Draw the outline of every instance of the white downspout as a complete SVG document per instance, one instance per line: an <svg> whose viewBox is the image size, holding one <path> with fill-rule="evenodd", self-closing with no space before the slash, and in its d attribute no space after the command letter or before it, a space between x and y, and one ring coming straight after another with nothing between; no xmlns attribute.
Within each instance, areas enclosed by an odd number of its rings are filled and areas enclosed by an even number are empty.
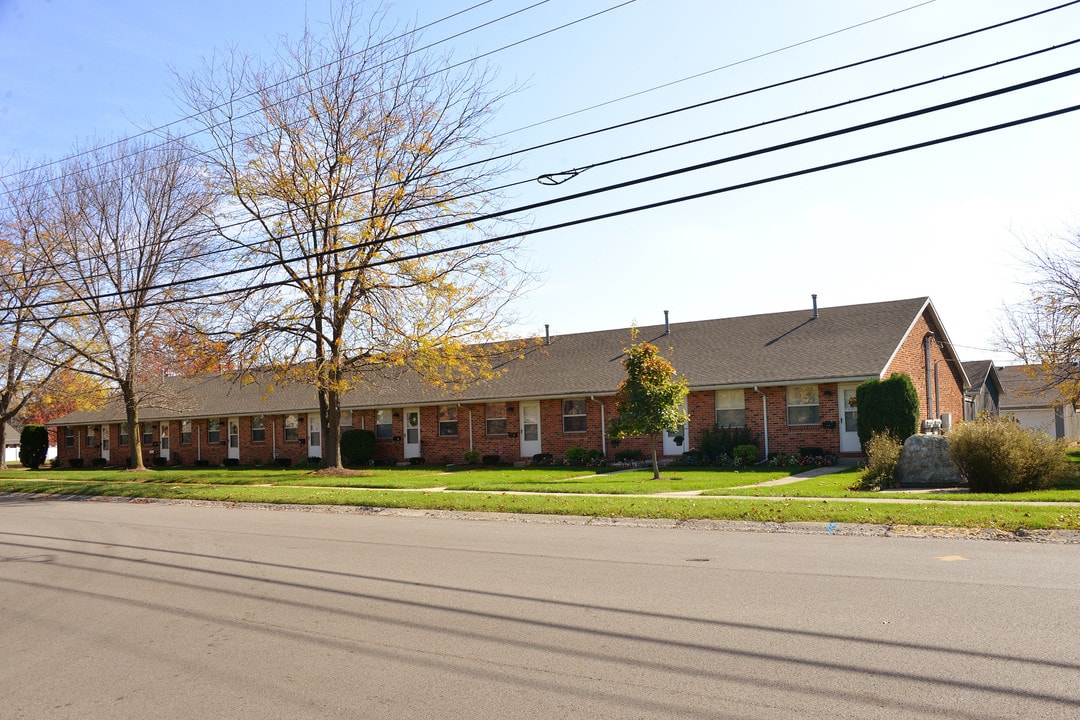
<svg viewBox="0 0 1080 720"><path fill-rule="evenodd" d="M193 421L194 430L196 435L197 449L197 460L201 460L201 433L199 425Z"/></svg>
<svg viewBox="0 0 1080 720"><path fill-rule="evenodd" d="M607 456L606 426L605 413L605 408L603 403L595 398L595 396L590 396L590 400L596 402L600 405L601 417L602 452L602 456L606 458Z"/></svg>
<svg viewBox="0 0 1080 720"><path fill-rule="evenodd" d="M271 424L272 440L272 458L276 459L278 456L276 445L276 420L272 420Z"/></svg>
<svg viewBox="0 0 1080 720"><path fill-rule="evenodd" d="M759 390L757 386L753 386L753 390L762 396L763 425L764 431L764 446L765 458L768 459L769 455L768 423L767 416L767 397L765 393Z"/></svg>
<svg viewBox="0 0 1080 720"><path fill-rule="evenodd" d="M473 416L472 412L471 407L467 408L469 420L469 450L473 451L474 447L473 436ZM460 402L457 407L461 407Z"/></svg>

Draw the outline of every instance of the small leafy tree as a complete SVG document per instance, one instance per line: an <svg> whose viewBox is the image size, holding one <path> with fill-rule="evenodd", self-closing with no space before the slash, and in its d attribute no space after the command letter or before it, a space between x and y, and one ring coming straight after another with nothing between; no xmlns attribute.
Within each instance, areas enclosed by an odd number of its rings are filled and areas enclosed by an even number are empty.
<svg viewBox="0 0 1080 720"><path fill-rule="evenodd" d="M47 429L41 425L26 425L22 430L20 437L19 459L24 467L35 470L45 463L47 455L49 442Z"/></svg>
<svg viewBox="0 0 1080 720"><path fill-rule="evenodd" d="M632 436L648 436L652 449L654 479L660 479L656 448L657 438L666 430L674 429L687 422L688 416L682 405L688 391L685 378L677 376L674 367L660 355L656 346L646 342L633 344L625 351L626 357L623 363L628 377L618 386L616 397L616 408L618 415L609 422L608 430L612 440Z"/></svg>
<svg viewBox="0 0 1080 720"><path fill-rule="evenodd" d="M375 446L375 435L373 431L362 429L351 429L341 433L341 453L345 464L353 466L368 464L374 458Z"/></svg>
<svg viewBox="0 0 1080 720"><path fill-rule="evenodd" d="M869 380L859 385L856 391L856 400L858 411L858 434L864 448L875 434L891 434L901 443L907 438L917 433L920 414L920 404L916 388L909 375L902 373L893 373L887 380Z"/></svg>

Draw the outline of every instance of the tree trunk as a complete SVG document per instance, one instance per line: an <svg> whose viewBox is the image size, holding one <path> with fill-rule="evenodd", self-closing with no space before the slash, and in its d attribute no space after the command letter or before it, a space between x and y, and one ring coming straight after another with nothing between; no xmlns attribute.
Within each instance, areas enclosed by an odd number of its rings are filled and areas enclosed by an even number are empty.
<svg viewBox="0 0 1080 720"><path fill-rule="evenodd" d="M129 439L131 446L131 470L145 470L142 451L142 430L139 418L138 406L131 387L128 383L121 383L121 389L125 404Z"/></svg>
<svg viewBox="0 0 1080 720"><path fill-rule="evenodd" d="M652 451L653 479L656 480L660 479L660 476L658 462L656 446L656 440L655 436L651 438L652 440Z"/></svg>
<svg viewBox="0 0 1080 720"><path fill-rule="evenodd" d="M7 470L6 453L6 431L7 421L0 419L0 470Z"/></svg>

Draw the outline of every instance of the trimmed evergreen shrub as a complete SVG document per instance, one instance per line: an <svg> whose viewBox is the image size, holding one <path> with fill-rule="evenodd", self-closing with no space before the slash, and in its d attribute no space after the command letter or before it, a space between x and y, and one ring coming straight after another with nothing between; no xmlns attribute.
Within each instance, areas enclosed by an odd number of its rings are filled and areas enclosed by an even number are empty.
<svg viewBox="0 0 1080 720"><path fill-rule="evenodd" d="M801 457L817 457L825 455L823 448L819 447L807 446L809 447L800 447L797 454Z"/></svg>
<svg viewBox="0 0 1080 720"><path fill-rule="evenodd" d="M589 451L580 446L572 446L565 451L564 456L566 464L573 466L583 466L587 464L589 457Z"/></svg>
<svg viewBox="0 0 1080 720"><path fill-rule="evenodd" d="M96 457L91 460L91 464L95 467L104 467L107 462L105 458L100 457Z"/></svg>
<svg viewBox="0 0 1080 720"><path fill-rule="evenodd" d="M630 462L641 461L644 459L644 455L642 451L637 449L628 449L626 450L622 450L615 453L615 460L619 462Z"/></svg>
<svg viewBox="0 0 1080 720"><path fill-rule="evenodd" d="M239 464L239 458L224 458L222 461L222 467L237 467Z"/></svg>
<svg viewBox="0 0 1080 720"><path fill-rule="evenodd" d="M716 424L711 427L702 430L698 437L698 441L696 449L700 451L706 461L714 462L723 457L734 455L734 447L742 445L752 445L756 447L757 443L747 428L720 427Z"/></svg>
<svg viewBox="0 0 1080 720"><path fill-rule="evenodd" d="M532 456L532 464L537 466L550 465L553 463L554 458L551 453L537 453Z"/></svg>
<svg viewBox="0 0 1080 720"><path fill-rule="evenodd" d="M856 388L856 401L858 412L858 436L864 447L875 434L890 433L901 443L909 437L917 433L920 414L920 404L917 391L911 378L906 373L893 373L887 380L867 380Z"/></svg>
<svg viewBox="0 0 1080 720"><path fill-rule="evenodd" d="M166 465L166 458L159 456L154 456L153 459L153 465L157 467L161 467Z"/></svg>
<svg viewBox="0 0 1080 720"><path fill-rule="evenodd" d="M280 467L287 467L291 466L292 458L288 457L276 457L275 460L275 464Z"/></svg>
<svg viewBox="0 0 1080 720"><path fill-rule="evenodd" d="M482 457L482 464L489 466L498 465L500 461L500 456L493 454L489 454Z"/></svg>
<svg viewBox="0 0 1080 720"><path fill-rule="evenodd" d="M25 425L20 434L19 460L23 466L33 470L39 469L46 461L48 450L48 431L43 425Z"/></svg>
<svg viewBox="0 0 1080 720"><path fill-rule="evenodd" d="M1005 493L1044 489L1076 471L1068 460L1064 442L1052 439L1047 435L1022 428L1014 417L984 416L974 421L962 423L954 428L947 436L950 456L968 483L972 493Z"/></svg>
<svg viewBox="0 0 1080 720"><path fill-rule="evenodd" d="M732 454L737 465L744 466L750 465L757 461L758 457L758 448L754 445L746 444L733 447Z"/></svg>
<svg viewBox="0 0 1080 720"><path fill-rule="evenodd" d="M375 434L372 430L356 429L350 429L341 434L340 450L344 464L352 466L367 465L373 460L375 451Z"/></svg>
<svg viewBox="0 0 1080 720"><path fill-rule="evenodd" d="M474 450L469 450L464 452L464 461L466 464L473 465L480 463L480 455L478 451Z"/></svg>
<svg viewBox="0 0 1080 720"><path fill-rule="evenodd" d="M205 459L197 459L195 462L195 466L200 467L208 467L210 464L209 460L204 458Z"/></svg>
<svg viewBox="0 0 1080 720"><path fill-rule="evenodd" d="M70 467L75 468L79 468L83 467L84 463L84 458L70 458L68 461Z"/></svg>

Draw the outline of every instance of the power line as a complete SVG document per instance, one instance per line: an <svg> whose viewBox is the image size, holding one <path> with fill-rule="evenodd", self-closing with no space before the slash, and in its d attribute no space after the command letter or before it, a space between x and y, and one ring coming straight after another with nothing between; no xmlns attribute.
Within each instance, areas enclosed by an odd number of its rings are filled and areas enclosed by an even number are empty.
<svg viewBox="0 0 1080 720"><path fill-rule="evenodd" d="M1063 5L907 48L818 71L770 84L692 104L534 145L530 147L500 154L482 160L461 164L438 172L442 174L451 173L481 164L489 163L584 138L698 109L729 100L789 85L905 54L991 30L1078 3L1080 0L1074 0ZM1062 44L1044 48L932 79L787 116L678 143L588 165L584 167L540 176L537 180L544 184L559 184L585 170L727 135L788 120L934 83L1002 65L1073 45L1078 41L1074 40ZM485 192L498 192L532 181L525 180L505 184L463 197L467 197ZM230 247L198 255L203 258L238 250L235 243ZM239 227L250 221L241 221L220 226L219 231ZM372 190L367 189L345 195L340 199L347 199ZM272 218L287 214L290 210L266 216ZM391 185L376 187L375 191L388 189ZM318 206L318 201L299 209ZM255 244L240 243L240 247L250 247ZM362 219L371 220L380 216L370 216ZM419 181L429 176L419 176Z"/></svg>
<svg viewBox="0 0 1080 720"><path fill-rule="evenodd" d="M276 261L247 269L259 271L332 254L337 254L387 242L478 223L671 177L847 134L993 97L1079 74L1080 67L1042 78L862 124L672 170L501 211L454 221L434 227L395 235L376 242L359 243L338 249L297 256L287 261ZM689 195L533 229L389 259L368 264L364 268L381 266L479 246L643 211L854 164L1043 120L1080 109L1077 105L1012 121L875 153ZM225 289L179 299L171 299L144 303L145 307L231 295L290 284L293 279L249 285L241 289ZM229 272L141 288L142 292L165 289L235 275ZM326 272L309 274L298 279L308 280L332 274L357 270L362 267L340 267ZM90 311L81 313L66 313L40 320L85 317L99 313ZM85 299L99 300L122 296L128 293L107 293ZM37 308L58 305L58 301L28 305Z"/></svg>

